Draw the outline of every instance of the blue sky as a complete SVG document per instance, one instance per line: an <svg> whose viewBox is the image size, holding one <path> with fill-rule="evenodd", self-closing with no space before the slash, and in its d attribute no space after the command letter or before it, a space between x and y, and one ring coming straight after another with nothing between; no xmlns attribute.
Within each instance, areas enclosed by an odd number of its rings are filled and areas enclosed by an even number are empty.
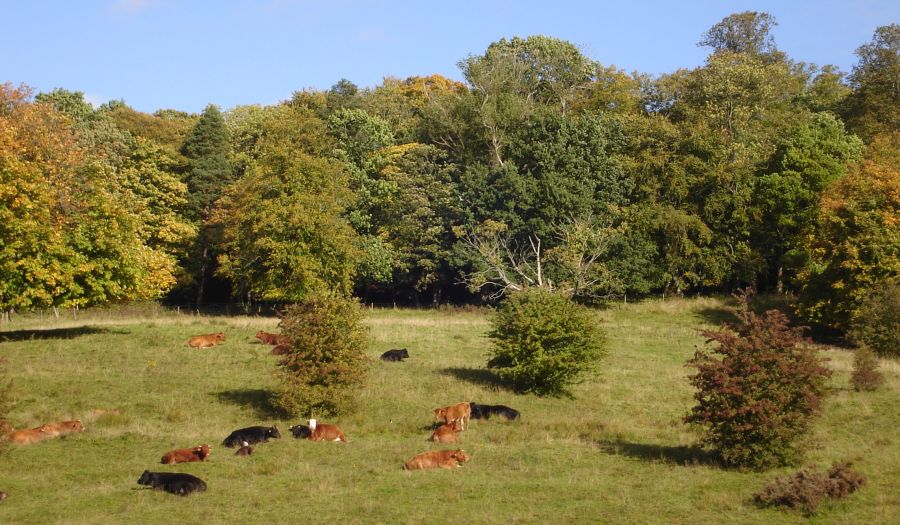
<svg viewBox="0 0 900 525"><path fill-rule="evenodd" d="M168 107L197 113L210 102L226 109L242 104L271 104L289 98L294 91L306 88L326 89L344 77L363 87L378 85L386 75L400 77L437 73L461 80L457 62L471 54L481 54L491 42L507 37L540 34L565 39L579 46L592 59L630 71L656 74L702 65L708 50L696 46L703 32L729 14L748 10L765 11L775 16L779 24L774 33L777 46L797 61L836 65L848 73L856 62L854 49L870 41L875 27L900 22L900 0L676 1L463 0L449 1L302 0L83 0L0 0L0 47L0 82L24 83L42 92L58 87L84 92L92 104L118 98L142 112Z"/></svg>

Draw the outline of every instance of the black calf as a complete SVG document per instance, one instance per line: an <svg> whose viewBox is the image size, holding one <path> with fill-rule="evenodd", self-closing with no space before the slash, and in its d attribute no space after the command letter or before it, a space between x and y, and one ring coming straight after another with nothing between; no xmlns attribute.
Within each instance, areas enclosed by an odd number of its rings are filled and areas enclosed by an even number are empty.
<svg viewBox="0 0 900 525"><path fill-rule="evenodd" d="M293 434L294 438L303 439L308 439L311 433L309 426L299 425L295 426L289 427L290 432Z"/></svg>
<svg viewBox="0 0 900 525"><path fill-rule="evenodd" d="M205 491L207 487L206 483L201 479L189 474L180 473L158 472L152 472L145 470L137 482L142 485L150 485L153 489L162 490L177 495L185 496L197 491Z"/></svg>
<svg viewBox="0 0 900 525"><path fill-rule="evenodd" d="M380 356L380 360L386 361L399 362L406 358L410 358L407 349L403 349L392 349L387 351Z"/></svg>
<svg viewBox="0 0 900 525"><path fill-rule="evenodd" d="M510 421L518 419L520 417L520 413L516 410L503 405L481 405L471 402L471 419L489 419L493 415L499 415Z"/></svg>
<svg viewBox="0 0 900 525"><path fill-rule="evenodd" d="M280 438L281 436L276 426L269 427L259 426L254 426L233 431L223 442L224 446L231 448L255 444L262 442L267 442L269 438Z"/></svg>

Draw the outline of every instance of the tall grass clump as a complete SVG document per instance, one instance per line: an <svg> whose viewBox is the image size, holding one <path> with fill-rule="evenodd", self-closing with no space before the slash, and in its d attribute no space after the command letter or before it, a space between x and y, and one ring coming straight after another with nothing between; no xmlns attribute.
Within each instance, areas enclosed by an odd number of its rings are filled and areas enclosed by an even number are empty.
<svg viewBox="0 0 900 525"><path fill-rule="evenodd" d="M851 383L856 391L874 391L884 383L884 376L878 369L878 361L877 357L873 351L867 347L861 347L854 352L853 371L851 375Z"/></svg>
<svg viewBox="0 0 900 525"><path fill-rule="evenodd" d="M808 431L813 417L818 414L830 372L803 336L801 328L790 327L788 317L779 310L770 310L759 316L748 308L749 292L737 295L741 304L736 311L737 323L724 325L722 330L701 332L716 345L710 350L698 350L688 364L698 370L689 380L697 390L694 396L697 403L685 418L686 422L700 425L705 430L701 442L716 449L726 465L760 470L794 463L803 457L800 440Z"/></svg>
<svg viewBox="0 0 900 525"><path fill-rule="evenodd" d="M288 307L282 320L282 333L289 339L288 350L279 358L277 376L281 380L272 404L291 415L330 416L353 411L359 390L365 382L367 362L364 352L367 340L367 330L362 324L362 310L356 299L330 296L319 296Z"/></svg>
<svg viewBox="0 0 900 525"><path fill-rule="evenodd" d="M504 301L492 319L492 329L489 334L493 344L492 354L487 366L496 369L502 380L513 385L519 391L551 396L570 395L569 387L578 382L580 376L592 368L603 353L604 335L590 311L561 294L537 288L514 293Z"/></svg>

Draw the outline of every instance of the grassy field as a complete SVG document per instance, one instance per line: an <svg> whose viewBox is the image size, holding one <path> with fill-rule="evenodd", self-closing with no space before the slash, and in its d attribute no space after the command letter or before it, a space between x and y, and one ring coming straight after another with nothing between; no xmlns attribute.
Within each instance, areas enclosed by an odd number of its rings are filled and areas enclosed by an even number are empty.
<svg viewBox="0 0 900 525"><path fill-rule="evenodd" d="M680 421L693 402L685 362L704 341L696 329L715 325L726 316L720 299L694 299L621 305L596 313L608 336L609 353L599 374L575 388L575 400L520 396L496 386L484 372L488 322L484 312L375 310L369 312L371 370L359 413L333 420L348 434L349 445L293 440L286 428L302 419L283 420L271 411L268 398L275 358L253 338L257 329L275 330L276 320L257 317L198 317L155 310L139 318L86 313L52 320L16 318L0 327L0 354L8 360L17 401L8 419L17 429L69 418L83 418L86 432L24 447L9 446L0 458L0 488L10 495L0 506L0 523L276 523L330 520L355 523L867 523L897 523L900 516L900 362L881 362L888 384L876 393L856 393L847 386L853 356L844 350L829 349L833 391L811 435L807 465L826 467L836 460L852 460L869 482L848 500L823 506L816 517L754 507L750 497L779 472L749 473L719 469L695 444L697 436ZM520 422L475 421L459 440L472 459L463 469L403 472L403 460L435 447L428 442L433 408L466 400L512 406L523 413ZM206 480L209 491L185 499L140 488L135 482L144 469L191 473ZM277 423L284 438L260 445L249 459L236 457L220 443L234 428ZM167 466L158 464L164 451L201 444L214 445L210 462ZM199 350L183 346L189 335L224 330L229 340L218 348ZM381 351L405 346L413 357L402 364L377 361Z"/></svg>

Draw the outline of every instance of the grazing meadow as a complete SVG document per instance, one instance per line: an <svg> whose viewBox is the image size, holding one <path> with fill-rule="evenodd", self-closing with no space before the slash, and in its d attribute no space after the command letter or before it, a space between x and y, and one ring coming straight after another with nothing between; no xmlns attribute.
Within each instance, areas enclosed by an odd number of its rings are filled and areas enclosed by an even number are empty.
<svg viewBox="0 0 900 525"><path fill-rule="evenodd" d="M596 310L597 322L606 330L608 354L595 373L573 389L574 399L521 396L506 389L486 370L488 310L368 310L370 372L356 413L322 421L341 425L350 444L294 440L287 428L306 421L274 412L270 400L276 357L253 337L257 330L277 331L277 319L257 316L197 316L154 308L128 315L88 311L58 319L15 316L0 327L0 355L6 359L16 401L7 419L16 429L81 417L85 432L26 446L5 445L0 459L0 489L10 495L0 506L0 523L284 523L297 521L370 523L895 523L900 513L900 362L880 360L887 383L874 393L856 393L849 384L853 355L845 349L824 348L832 371L831 392L809 438L809 452L804 465L826 468L835 461L851 460L869 482L849 499L823 505L816 516L754 507L751 497L777 475L797 470L790 468L761 473L722 469L711 454L695 446L699 435L681 421L693 403L686 362L705 341L699 331L729 319L726 302L715 298L648 300ZM520 421L475 421L458 439L472 460L459 469L406 472L402 462L421 451L451 447L425 442L432 428L434 408L462 401L508 405L522 412ZM136 482L144 469L193 474L207 481L208 491L183 498L139 486ZM251 457L237 457L220 443L232 430L246 426L277 424L283 438L256 446ZM212 445L210 461L169 466L159 464L163 452L204 443ZM186 348L188 336L224 330L228 341L211 349ZM407 348L412 358L400 363L381 362L377 356L391 348Z"/></svg>

